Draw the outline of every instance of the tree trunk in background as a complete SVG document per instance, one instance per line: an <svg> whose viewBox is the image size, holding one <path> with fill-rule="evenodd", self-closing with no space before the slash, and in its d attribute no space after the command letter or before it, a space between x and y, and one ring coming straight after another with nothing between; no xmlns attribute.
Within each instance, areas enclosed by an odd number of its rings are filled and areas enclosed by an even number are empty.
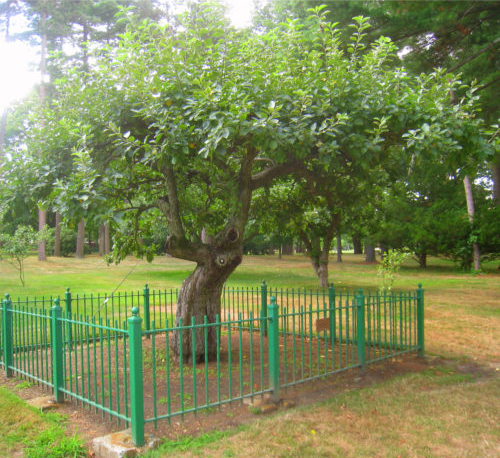
<svg viewBox="0 0 500 458"><path fill-rule="evenodd" d="M328 274L329 276L328 267L328 257L329 253L322 250L317 259L311 257L311 262L314 270L318 277L320 282L320 286L324 288L328 287Z"/></svg>
<svg viewBox="0 0 500 458"><path fill-rule="evenodd" d="M427 266L427 253L425 252L418 252L417 255L419 266L421 268L425 269Z"/></svg>
<svg viewBox="0 0 500 458"><path fill-rule="evenodd" d="M41 208L38 209L39 231L41 231L45 228L46 224L47 215L47 211ZM38 260L41 261L46 261L46 240L41 240L38 245Z"/></svg>
<svg viewBox="0 0 500 458"><path fill-rule="evenodd" d="M290 244L283 244L282 247L282 254L285 255L293 255L294 252L293 249L294 248L293 243L288 243Z"/></svg>
<svg viewBox="0 0 500 458"><path fill-rule="evenodd" d="M55 217L55 228L54 249L54 256L59 257L61 256L61 214L58 212L56 212Z"/></svg>
<svg viewBox="0 0 500 458"><path fill-rule="evenodd" d="M375 247L372 245L366 244L365 242L365 262L372 263L376 262L375 253Z"/></svg>
<svg viewBox="0 0 500 458"><path fill-rule="evenodd" d="M109 225L110 224L106 223L104 225L104 254L106 255L110 254L111 250L110 236Z"/></svg>
<svg viewBox="0 0 500 458"><path fill-rule="evenodd" d="M493 169L493 199L496 205L500 205L500 157L495 164L494 162L492 169Z"/></svg>
<svg viewBox="0 0 500 458"><path fill-rule="evenodd" d="M475 212L471 181L469 176L465 176L464 181L465 194L466 194L467 209L470 223L473 223L474 221ZM473 256L474 270L479 271L481 268L480 259L480 255L479 246L477 242L472 243L473 252Z"/></svg>
<svg viewBox="0 0 500 458"><path fill-rule="evenodd" d="M337 262L340 263L342 262L342 241L340 231L339 232L338 230L336 239L337 241Z"/></svg>
<svg viewBox="0 0 500 458"><path fill-rule="evenodd" d="M298 240L296 243L295 248L295 252L299 254L305 253L304 252L304 246L301 240Z"/></svg>
<svg viewBox="0 0 500 458"><path fill-rule="evenodd" d="M98 242L99 256L103 256L104 254L104 225L101 224L98 229Z"/></svg>
<svg viewBox="0 0 500 458"><path fill-rule="evenodd" d="M359 235L353 235L352 238L354 253L355 254L359 255L363 254L363 248L361 238Z"/></svg>
<svg viewBox="0 0 500 458"><path fill-rule="evenodd" d="M77 239L76 244L76 250L75 257L80 259L84 258L84 252L85 230L85 222L83 218L82 218L78 225Z"/></svg>

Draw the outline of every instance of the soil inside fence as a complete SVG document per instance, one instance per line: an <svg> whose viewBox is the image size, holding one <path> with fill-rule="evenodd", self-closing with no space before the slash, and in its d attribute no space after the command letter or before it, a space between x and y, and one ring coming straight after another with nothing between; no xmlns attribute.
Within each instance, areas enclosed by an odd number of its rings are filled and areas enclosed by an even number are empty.
<svg viewBox="0 0 500 458"><path fill-rule="evenodd" d="M402 374L421 371L428 367L428 360L410 354L369 365L363 370L355 368L282 389L281 396L290 405L305 405L328 399L341 391L356 389ZM146 431L158 437L165 437L173 439L188 435L199 435L213 430L222 431L249 422L256 418L255 410L250 408L240 400L195 413L184 414L184 422L180 415L169 420L159 420L156 425L152 422L146 425ZM67 417L70 433L77 431L89 445L93 438L124 429L125 424L92 409L73 400L56 406L56 410ZM154 414L154 398L156 395L156 410L163 399L161 390L165 391L166 370L157 371L161 361L161 353L157 350L166 348L165 336L157 336L154 343L156 350L152 352L153 339L143 339L144 368L144 398L145 418L152 418ZM27 399L50 394L46 389L35 384L20 383L20 378L7 379L3 374L0 381L14 390L20 397ZM227 375L221 385L223 390L227 390L228 358L227 340L221 351L221 373ZM179 375L170 373L172 397L178 404ZM211 400L217 399L219 389L216 383L208 383L208 395ZM250 346L250 333L244 333L241 337L247 360ZM235 335L233 364L238 367L238 335ZM185 373L191 373L183 382L188 386L192 381L192 367L189 363L185 368ZM233 379L235 394L240 388L238 374ZM202 388L203 396L207 395L202 374L198 381ZM153 384L153 369L156 365L156 393ZM153 354L157 354L154 366L148 356ZM204 370L204 363L199 363L196 372ZM256 353L259 349L258 342L252 341ZM213 373L215 363L209 363L209 371ZM242 380L248 380L248 373L242 373ZM267 384L267 370L262 372ZM284 403L280 403L279 410L284 409ZM255 360L261 358L255 353ZM268 357L263 361L265 367ZM202 405L204 399L199 399ZM345 355L349 356L349 349Z"/></svg>

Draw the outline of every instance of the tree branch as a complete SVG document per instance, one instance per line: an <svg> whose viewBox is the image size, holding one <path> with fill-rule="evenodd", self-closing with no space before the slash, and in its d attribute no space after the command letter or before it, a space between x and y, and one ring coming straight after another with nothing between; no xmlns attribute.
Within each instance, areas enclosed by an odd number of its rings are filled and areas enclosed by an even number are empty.
<svg viewBox="0 0 500 458"><path fill-rule="evenodd" d="M209 246L199 243L194 243L190 242L184 238L179 239L171 235L167 239L165 251L173 257L190 261L196 262L201 264L205 262L209 253Z"/></svg>
<svg viewBox="0 0 500 458"><path fill-rule="evenodd" d="M453 72L455 71L464 65L473 60L480 55L486 52L497 44L500 43L500 37L498 37L489 44L466 59L462 61L453 67L448 71Z"/></svg>
<svg viewBox="0 0 500 458"><path fill-rule="evenodd" d="M303 162L289 162L291 163L278 164L267 168L260 172L259 172L252 176L251 180L252 190L258 189L258 188L269 185L275 178L295 172L296 172L304 168Z"/></svg>
<svg viewBox="0 0 500 458"><path fill-rule="evenodd" d="M172 167L170 166L165 166L162 170L166 180L168 200L162 199L158 199L158 206L167 218L169 225L170 233L178 239L185 239L185 234L180 215L180 206L178 198L176 177Z"/></svg>
<svg viewBox="0 0 500 458"><path fill-rule="evenodd" d="M476 92L482 91L483 90L491 86L499 81L500 81L500 77L497 77L488 83L484 84L484 85L479 87Z"/></svg>

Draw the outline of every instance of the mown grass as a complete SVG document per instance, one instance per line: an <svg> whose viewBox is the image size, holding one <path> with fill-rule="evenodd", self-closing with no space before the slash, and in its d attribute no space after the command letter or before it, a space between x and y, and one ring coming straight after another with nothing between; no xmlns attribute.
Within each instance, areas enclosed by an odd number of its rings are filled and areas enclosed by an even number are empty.
<svg viewBox="0 0 500 458"><path fill-rule="evenodd" d="M23 456L27 458L75 458L87 456L83 443L77 435L69 436L65 434L65 424L64 419L61 415L52 413L43 413L28 405L13 393L4 387L0 387L0 457L12 457Z"/></svg>
<svg viewBox="0 0 500 458"><path fill-rule="evenodd" d="M450 368L433 369L420 374L404 376L366 389L345 392L325 404L289 411L240 429L166 443L155 456L192 456L225 457L235 456L304 457L342 456L349 457L500 457L498 421L500 417L498 395L500 391L500 273L497 262L486 264L483 274L462 273L447 261L432 258L428 269L420 270L414 261L409 260L397 276L395 290L415 289L420 282L425 289L426 353L443 357L456 363ZM178 287L194 266L190 263L164 257L157 258L153 263L128 259L120 265L107 265L98 257L89 257L83 260L49 258L46 263L40 263L34 258L28 259L26 269L27 287L19 286L15 271L5 264L0 264L0 293L9 293L13 296L63 294L67 286L75 293L111 292L128 276L118 291L138 291L148 282L151 289ZM318 282L307 259L297 255L280 260L272 256L247 257L229 280L230 285L258 287L265 278L267 285L294 288L317 288ZM380 284L375 265L364 264L362 256L345 255L343 263L330 262L330 279L338 289L353 289L376 290ZM454 367L465 360L486 368L493 374L489 377L462 373ZM2 448L6 439L0 438Z"/></svg>

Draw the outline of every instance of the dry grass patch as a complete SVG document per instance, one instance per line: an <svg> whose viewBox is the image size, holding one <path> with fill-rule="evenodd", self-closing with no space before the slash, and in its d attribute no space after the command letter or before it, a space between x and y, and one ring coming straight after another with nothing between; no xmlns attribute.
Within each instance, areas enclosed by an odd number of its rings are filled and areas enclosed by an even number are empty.
<svg viewBox="0 0 500 458"><path fill-rule="evenodd" d="M500 404L498 400L500 381L499 376L483 378L478 374L460 373L446 366L432 368L422 374L408 375L382 384L376 387L345 393L324 404L315 407L290 411L284 414L262 420L248 429L202 447L193 446L191 450L183 450L182 457L236 457L263 456L271 458L318 457L366 458L370 457L399 458L449 457L462 458L487 458L500 455ZM168 451L161 452L153 456L178 456L175 447Z"/></svg>

